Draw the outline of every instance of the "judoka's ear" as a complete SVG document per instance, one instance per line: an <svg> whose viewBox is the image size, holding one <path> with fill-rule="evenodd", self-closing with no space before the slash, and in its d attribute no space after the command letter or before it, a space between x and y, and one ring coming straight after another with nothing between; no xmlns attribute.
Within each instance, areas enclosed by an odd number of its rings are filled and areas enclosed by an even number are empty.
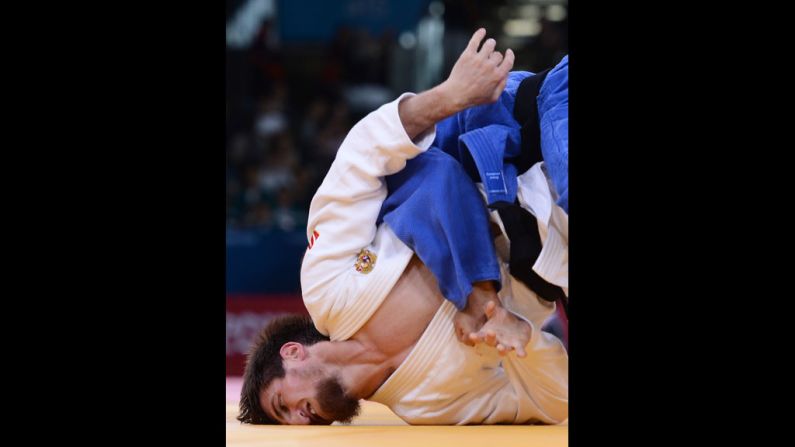
<svg viewBox="0 0 795 447"><path fill-rule="evenodd" d="M287 342L282 346L280 350L280 354L283 359L303 360L306 356L306 351L304 347L301 343L293 342Z"/></svg>

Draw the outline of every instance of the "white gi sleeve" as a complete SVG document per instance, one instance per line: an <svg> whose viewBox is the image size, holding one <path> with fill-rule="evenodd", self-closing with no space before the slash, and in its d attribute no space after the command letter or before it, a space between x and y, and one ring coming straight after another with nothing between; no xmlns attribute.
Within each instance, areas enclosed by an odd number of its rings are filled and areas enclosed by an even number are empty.
<svg viewBox="0 0 795 447"><path fill-rule="evenodd" d="M398 113L398 102L414 94L405 93L394 101L384 105L364 118L353 127L339 148L336 158L310 205L307 232L309 246L302 262L301 277L303 300L318 330L333 340L344 340L353 335L370 317L387 295L411 258L412 252L384 225L376 229L376 220L387 194L384 178L403 169L407 161L428 149L435 138L435 126L412 141L405 132Z"/></svg>

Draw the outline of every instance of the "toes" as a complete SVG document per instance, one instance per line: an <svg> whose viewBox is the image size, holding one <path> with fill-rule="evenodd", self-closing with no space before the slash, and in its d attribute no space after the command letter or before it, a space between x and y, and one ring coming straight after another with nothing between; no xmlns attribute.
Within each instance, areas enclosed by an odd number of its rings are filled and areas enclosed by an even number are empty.
<svg viewBox="0 0 795 447"><path fill-rule="evenodd" d="M495 346L497 342L496 333L490 330L486 332L485 338L485 342L490 346Z"/></svg>
<svg viewBox="0 0 795 447"><path fill-rule="evenodd" d="M484 310L487 317L487 318L491 318L493 316L496 309L496 305L495 301L491 300L485 305L485 306Z"/></svg>

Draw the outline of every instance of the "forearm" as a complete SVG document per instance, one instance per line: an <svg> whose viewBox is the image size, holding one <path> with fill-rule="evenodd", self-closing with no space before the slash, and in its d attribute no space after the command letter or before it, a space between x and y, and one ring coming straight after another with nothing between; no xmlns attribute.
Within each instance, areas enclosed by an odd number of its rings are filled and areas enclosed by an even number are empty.
<svg viewBox="0 0 795 447"><path fill-rule="evenodd" d="M448 78L440 85L430 90L402 101L399 106L399 114L401 122L408 136L413 139L438 122L468 107L483 104L496 102L506 84L508 74L513 65L514 55L510 49L506 50L505 57L495 49L496 41L490 38L478 49L487 32L482 28L474 33L467 46L452 69Z"/></svg>
<svg viewBox="0 0 795 447"><path fill-rule="evenodd" d="M438 122L464 109L463 104L457 104L454 97L448 90L448 86L445 82L432 89L406 99L400 102L398 110L401 122L409 138L414 139L414 138L433 126Z"/></svg>

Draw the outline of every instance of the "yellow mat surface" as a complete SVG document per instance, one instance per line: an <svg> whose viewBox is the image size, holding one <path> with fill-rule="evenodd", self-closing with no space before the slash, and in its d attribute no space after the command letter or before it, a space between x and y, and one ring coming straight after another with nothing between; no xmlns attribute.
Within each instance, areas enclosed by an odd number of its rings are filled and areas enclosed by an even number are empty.
<svg viewBox="0 0 795 447"><path fill-rule="evenodd" d="M503 447L512 446L535 447L556 447L568 445L568 425L547 426L409 426L395 415L388 407L374 402L362 401L362 412L350 425L315 426L255 426L239 423L235 418L238 409L237 402L228 399L226 409L226 445L235 447L254 446L302 447L307 446L352 447L364 446L381 447L431 447L444 446L467 447Z"/></svg>

